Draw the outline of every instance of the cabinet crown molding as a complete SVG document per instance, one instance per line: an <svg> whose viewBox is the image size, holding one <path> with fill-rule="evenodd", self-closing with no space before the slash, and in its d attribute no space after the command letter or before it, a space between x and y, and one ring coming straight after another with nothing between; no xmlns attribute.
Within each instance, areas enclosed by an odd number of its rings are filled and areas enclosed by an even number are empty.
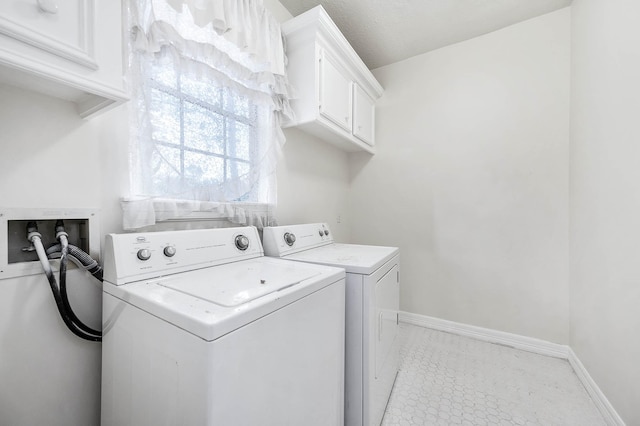
<svg viewBox="0 0 640 426"><path fill-rule="evenodd" d="M381 97L384 90L361 59L322 6L319 5L282 24L281 29L286 38L288 44L296 44L301 41L315 39L328 48L335 52L339 52L342 59L360 84L370 97L377 99Z"/></svg>

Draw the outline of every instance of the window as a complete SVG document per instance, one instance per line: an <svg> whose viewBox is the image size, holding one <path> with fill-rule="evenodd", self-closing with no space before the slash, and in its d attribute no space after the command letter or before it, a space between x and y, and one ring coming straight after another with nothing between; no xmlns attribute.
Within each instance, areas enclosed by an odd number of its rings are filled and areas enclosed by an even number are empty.
<svg viewBox="0 0 640 426"><path fill-rule="evenodd" d="M130 36L129 79L132 96L130 104L132 112L131 175L131 194L123 201L124 229L134 229L168 219L195 218L225 217L237 223L262 224L266 218L255 212L270 212L276 200L275 171L279 148L285 142L279 123L291 117L289 89L284 67L285 57L279 25L259 0L218 0L210 2L187 0L128 0Z"/></svg>
<svg viewBox="0 0 640 426"><path fill-rule="evenodd" d="M241 185L243 181L249 180L260 166L254 145L264 120L265 108L227 87L221 87L209 80L195 78L160 61L150 63L152 70L144 84L148 86L145 90L149 93L149 119L151 127L151 138L141 143L145 194L163 197L192 198L207 201L261 202L260 195L260 185Z"/></svg>

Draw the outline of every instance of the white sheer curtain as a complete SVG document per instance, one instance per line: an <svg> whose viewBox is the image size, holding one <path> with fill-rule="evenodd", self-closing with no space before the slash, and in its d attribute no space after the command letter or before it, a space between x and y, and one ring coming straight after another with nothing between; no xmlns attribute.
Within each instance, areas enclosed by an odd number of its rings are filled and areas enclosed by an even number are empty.
<svg viewBox="0 0 640 426"><path fill-rule="evenodd" d="M130 56L128 77L132 94L131 195L122 201L124 229L135 229L166 220L197 217L208 218L225 218L235 223L261 226L269 224L272 208L276 201L275 171L279 150L285 139L280 127L281 120L290 119L293 114L289 106L290 91L285 72L286 61L279 24L264 7L261 0L129 0ZM184 144L184 136L178 137L172 127L177 116L188 121L183 110L172 110L145 81L165 83L170 91L177 80L183 91L197 90L220 104L234 103L251 127L250 146L238 148L240 160L232 167L224 163L224 182L213 178L196 180L214 172L211 167L197 164L192 181L183 171L180 182L171 177L173 160L163 146L154 146L153 141L179 139ZM215 124L197 120L195 115L196 131L209 135L220 131ZM243 153L250 152L252 167L245 167ZM150 185L148 176L154 173L159 176ZM237 133L244 132L244 124L240 123ZM195 109L201 107L196 103L189 104ZM166 176L161 173L163 167L167 169Z"/></svg>

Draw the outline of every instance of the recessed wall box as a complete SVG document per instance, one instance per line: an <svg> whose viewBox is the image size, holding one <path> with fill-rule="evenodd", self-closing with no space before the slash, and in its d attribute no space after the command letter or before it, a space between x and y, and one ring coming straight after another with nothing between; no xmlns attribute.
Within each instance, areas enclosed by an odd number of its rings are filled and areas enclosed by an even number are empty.
<svg viewBox="0 0 640 426"><path fill-rule="evenodd" d="M99 222L97 210L83 209L0 209L0 279L40 274L44 271L33 248L27 239L27 222L36 222L45 248L57 243L55 236L55 225L58 220L63 220L65 229L68 234L69 244L76 246L94 258L99 258L100 246ZM51 263L54 270L58 269L59 261L53 259Z"/></svg>

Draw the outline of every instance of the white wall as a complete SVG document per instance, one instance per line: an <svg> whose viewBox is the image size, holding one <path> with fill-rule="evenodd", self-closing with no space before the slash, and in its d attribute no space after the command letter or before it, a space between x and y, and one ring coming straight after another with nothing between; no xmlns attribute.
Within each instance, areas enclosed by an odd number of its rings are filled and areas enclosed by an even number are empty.
<svg viewBox="0 0 640 426"><path fill-rule="evenodd" d="M640 425L640 369L637 364L640 359L640 235L640 42L640 3L632 0L599 1L595 0L574 0L572 10L571 183L570 190L571 234L571 346L594 379L626 423L630 425Z"/></svg>
<svg viewBox="0 0 640 426"><path fill-rule="evenodd" d="M89 121L81 120L70 103L0 84L0 207L30 208L88 208L100 210L102 233L122 232L119 199L128 192L128 121L127 106L119 107ZM82 341L69 333L59 318L45 276L41 275L22 279L0 280L0 425L86 426L99 424L101 345ZM322 221L342 215L342 224L330 223L337 237L344 239L348 236L348 214L346 202L348 189L348 164L346 154L318 140L293 130L286 130L287 139L278 168L278 200L277 216L280 223ZM80 316L95 327L99 326L101 314L101 290L90 277L70 271L69 282L71 302ZM291 16L277 0L264 2L281 21Z"/></svg>
<svg viewBox="0 0 640 426"><path fill-rule="evenodd" d="M0 425L93 425L99 422L100 393L100 345L82 341L67 331L59 316L46 278L42 275L16 279L0 280ZM0 85L0 179L1 207L26 208L99 208L102 202L100 169L105 166L100 156L101 146L97 141L99 130L94 123L80 120L72 104L13 88ZM68 276L71 305L77 308L78 315L93 327L100 326L101 289L88 278L75 272Z"/></svg>
<svg viewBox="0 0 640 426"><path fill-rule="evenodd" d="M282 158L278 165L277 173L278 179L278 204L275 214L279 224L327 222L336 240L346 242L349 238L350 219L348 210L349 178L348 154L329 144L293 128L284 130L287 140Z"/></svg>
<svg viewBox="0 0 640 426"><path fill-rule="evenodd" d="M401 250L401 310L540 338L559 343L568 343L568 217L569 61L570 9L563 9L490 34L373 70L385 91L377 109L377 154L373 157L358 155L351 158L351 198L352 238L355 242L399 246Z"/></svg>

